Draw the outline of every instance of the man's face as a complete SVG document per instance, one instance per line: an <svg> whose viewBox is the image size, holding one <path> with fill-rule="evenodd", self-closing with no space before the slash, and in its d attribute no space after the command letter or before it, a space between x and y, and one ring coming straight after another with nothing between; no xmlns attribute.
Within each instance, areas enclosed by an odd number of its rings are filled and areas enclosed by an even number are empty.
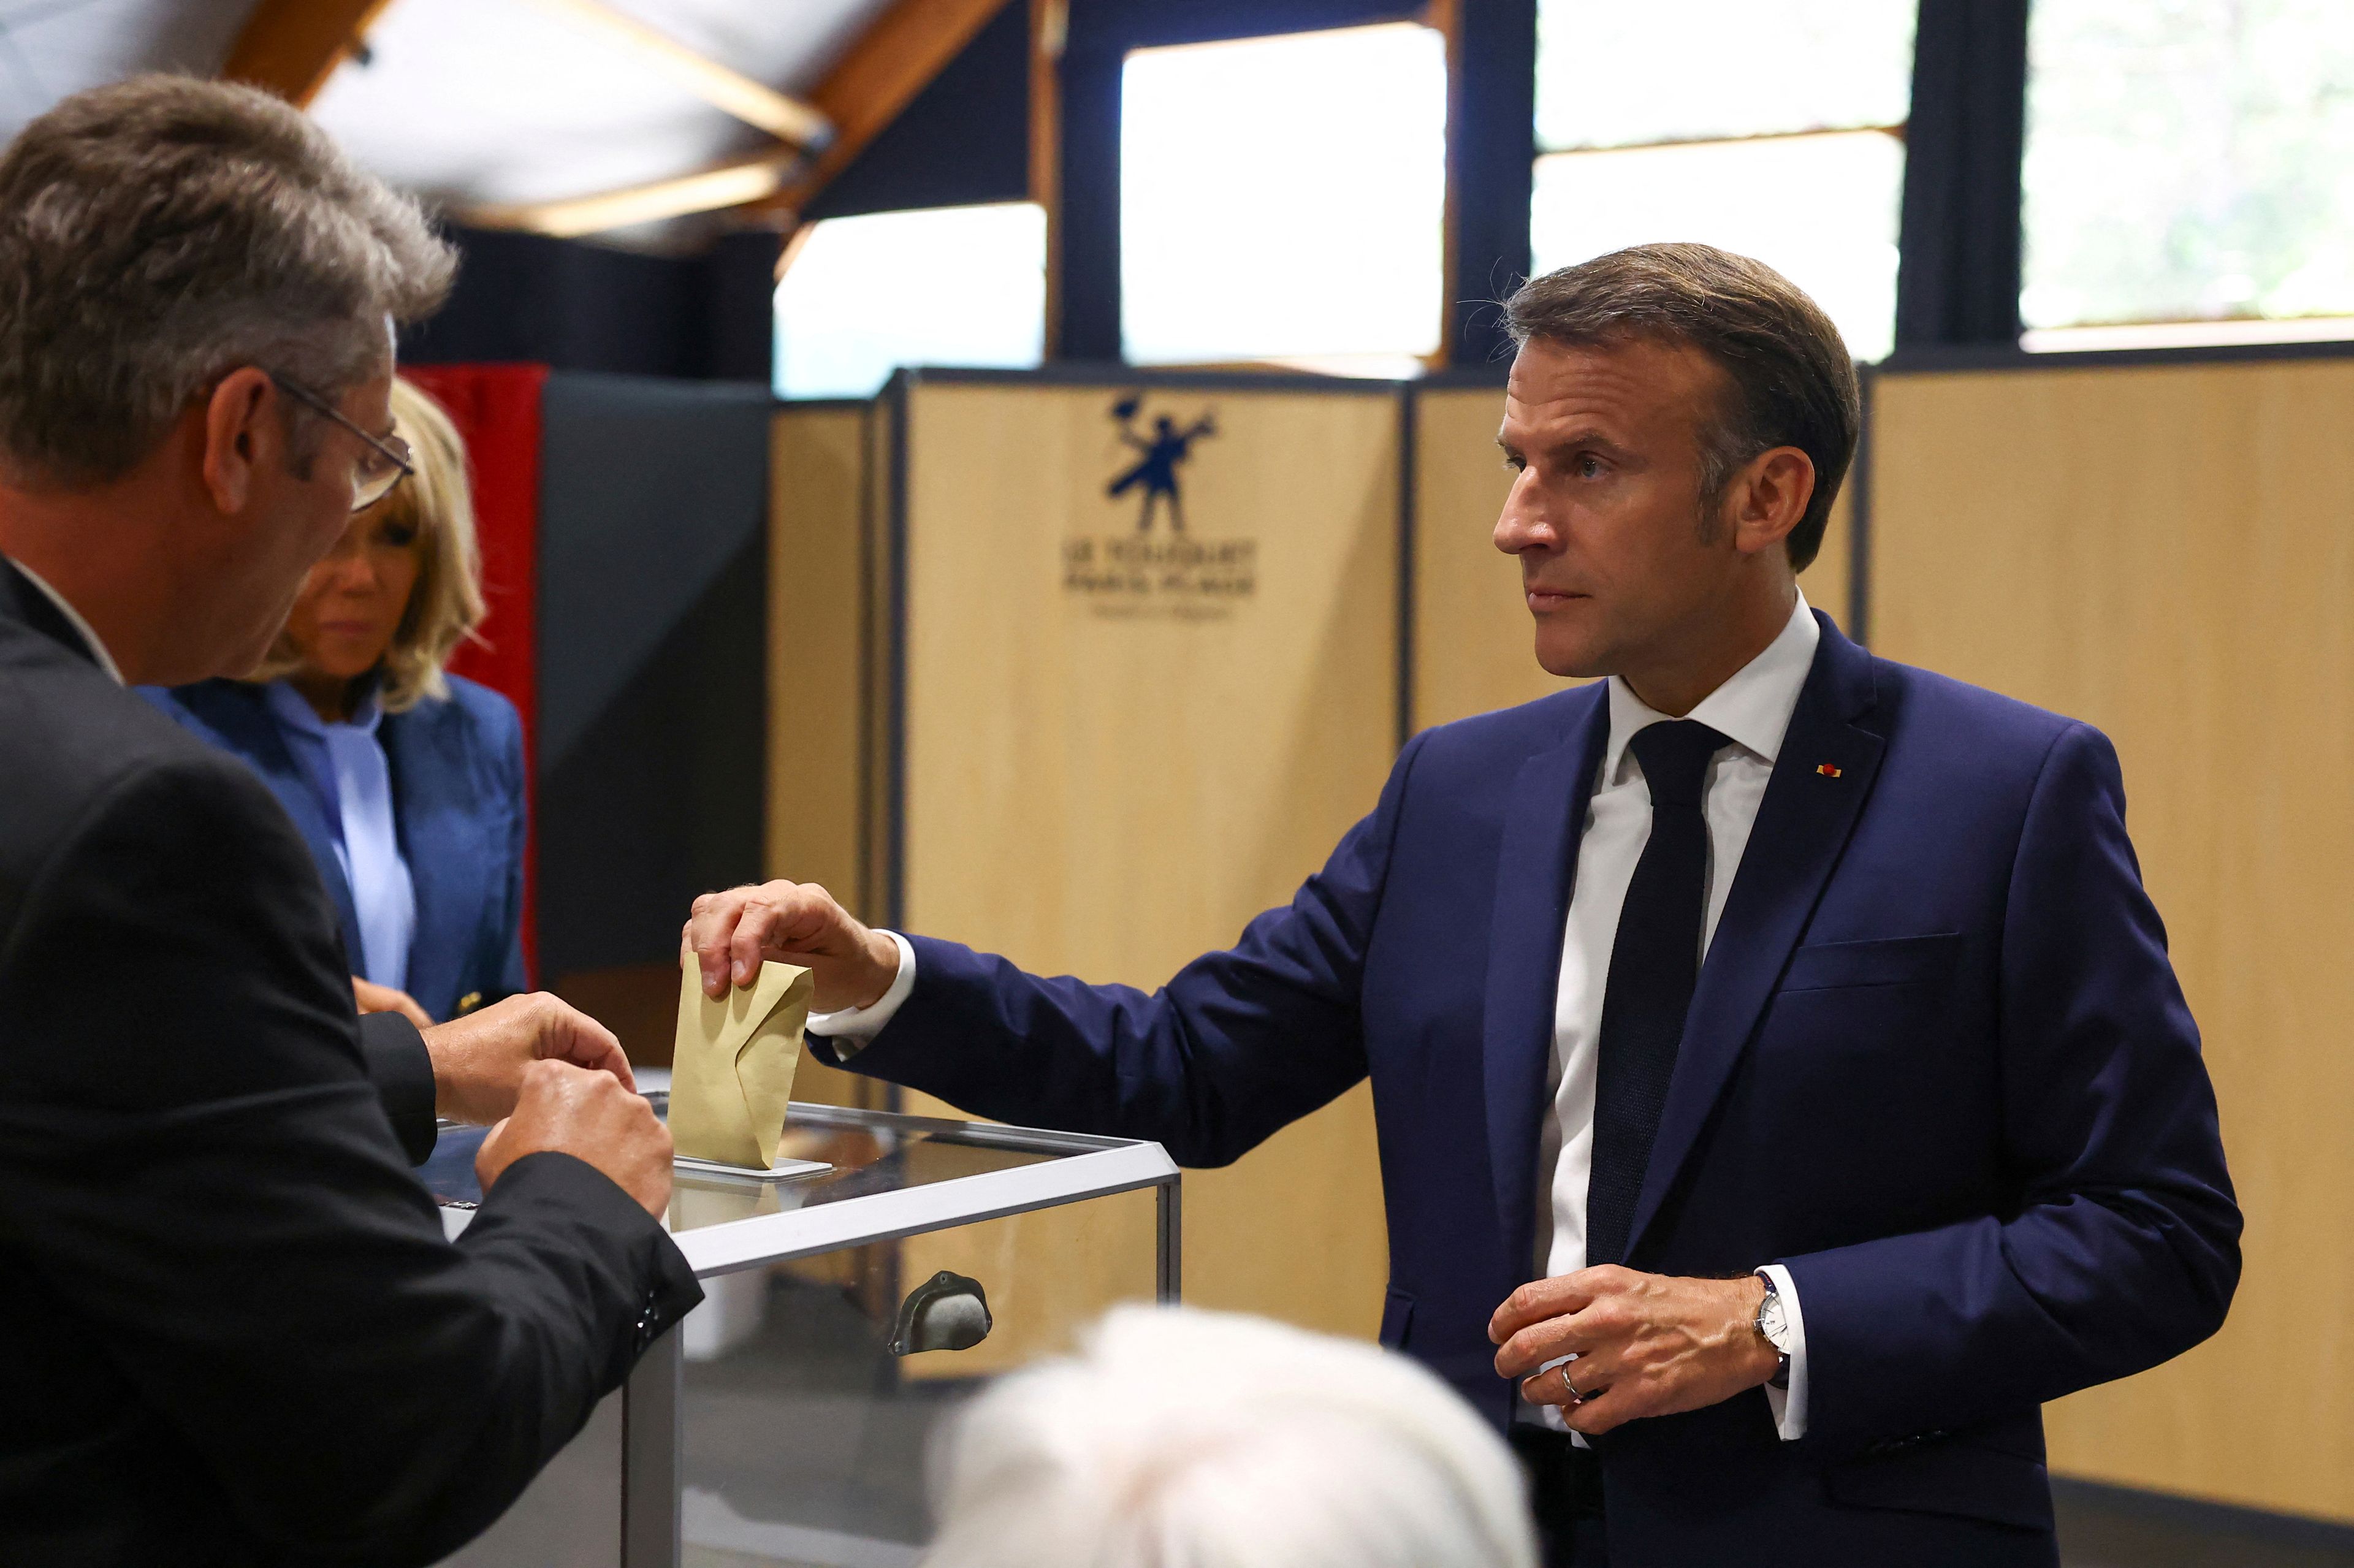
<svg viewBox="0 0 2354 1568"><path fill-rule="evenodd" d="M313 566L334 547L351 524L354 471L371 452L356 434L297 406L292 421L300 450L310 454L308 465L292 460L256 464L247 518L224 584L220 673L240 675L258 665L283 625ZM394 429L388 403L392 376L389 369L348 391L337 403L340 411L362 429L382 435Z"/></svg>
<svg viewBox="0 0 2354 1568"><path fill-rule="evenodd" d="M1493 535L1497 548L1519 558L1541 665L1559 676L1631 675L1686 641L1733 593L1739 557L1725 528L1702 514L1699 431L1718 406L1726 378L1702 354L1682 345L1639 339L1606 346L1574 346L1533 338L1522 348L1511 369L1499 443L1517 475Z"/></svg>

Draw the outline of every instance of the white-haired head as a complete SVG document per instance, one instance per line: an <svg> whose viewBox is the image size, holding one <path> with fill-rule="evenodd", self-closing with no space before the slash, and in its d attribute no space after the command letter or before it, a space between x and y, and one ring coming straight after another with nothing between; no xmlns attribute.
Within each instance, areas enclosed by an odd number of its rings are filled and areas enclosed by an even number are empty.
<svg viewBox="0 0 2354 1568"><path fill-rule="evenodd" d="M944 1429L932 1452L933 1494L940 1529L927 1568L1533 1568L1537 1561L1518 1467L1500 1438L1426 1369L1371 1347L1246 1317L1189 1309L1116 1308L1086 1336L1078 1355L1042 1363L998 1383Z"/></svg>

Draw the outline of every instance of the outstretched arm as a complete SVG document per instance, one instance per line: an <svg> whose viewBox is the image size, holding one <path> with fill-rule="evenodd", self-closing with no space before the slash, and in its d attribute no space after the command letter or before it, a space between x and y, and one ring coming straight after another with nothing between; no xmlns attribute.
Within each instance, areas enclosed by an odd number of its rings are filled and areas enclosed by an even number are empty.
<svg viewBox="0 0 2354 1568"><path fill-rule="evenodd" d="M910 938L917 962L913 990L887 1024L844 1065L942 1097L969 1111L1002 1119L1158 1140L1183 1165L1222 1165L1354 1085L1366 1072L1359 1006L1363 964L1379 909L1394 829L1420 741L1402 754L1374 812L1356 825L1289 904L1255 918L1234 948L1196 959L1157 992L1028 974L1006 960L945 941ZM748 981L764 957L802 964L815 970L817 1011L869 1006L889 989L899 960L890 936L861 926L820 889L787 883L709 895L699 900L686 939L702 956L706 989ZM835 1054L822 1035L812 1039L821 1054Z"/></svg>

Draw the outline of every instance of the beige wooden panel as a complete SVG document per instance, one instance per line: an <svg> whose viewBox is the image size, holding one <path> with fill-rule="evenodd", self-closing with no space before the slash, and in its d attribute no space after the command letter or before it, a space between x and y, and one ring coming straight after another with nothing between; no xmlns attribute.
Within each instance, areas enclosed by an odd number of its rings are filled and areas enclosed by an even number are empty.
<svg viewBox="0 0 2354 1568"><path fill-rule="evenodd" d="M1532 620L1521 594L1519 563L1496 550L1491 538L1511 478L1495 443L1503 402L1500 389L1448 387L1416 394L1414 561L1414 726L1417 729L1536 699L1575 683L1549 675L1535 661ZM1844 626L1850 624L1849 493L1841 493L1819 555L1800 581L1810 602Z"/></svg>
<svg viewBox="0 0 2354 1568"><path fill-rule="evenodd" d="M1437 388L1416 394L1414 579L1413 726L1417 729L1534 700L1576 683L1547 674L1534 657L1532 620L1522 594L1519 562L1495 549L1492 535L1512 479L1496 443L1504 401L1500 388Z"/></svg>
<svg viewBox="0 0 2354 1568"><path fill-rule="evenodd" d="M769 875L822 884L854 910L863 908L864 628L868 608L863 550L867 512L867 413L863 408L829 405L780 409L772 419L769 567L769 742L765 860ZM879 1098L867 1081L805 1056L795 1083L795 1097L820 1103L864 1107Z"/></svg>
<svg viewBox="0 0 2354 1568"><path fill-rule="evenodd" d="M1066 587L1074 551L1097 566L1137 537L1140 496L1104 493L1134 454L1118 442L1110 389L945 384L917 387L910 400L905 899L910 928L967 939L1037 970L1155 987L1200 951L1231 943L1252 915L1288 897L1376 798L1394 752L1397 408L1388 395L1266 391L1153 393L1139 419L1215 418L1182 471L1188 541L1229 563L1214 575L1232 586L1246 546L1249 593L1129 596ZM1362 1087L1226 1170L1186 1176L1186 1298L1365 1336L1376 1329L1386 1259L1368 1094ZM930 1267L928 1249L909 1244L909 1277Z"/></svg>
<svg viewBox="0 0 2354 1568"><path fill-rule="evenodd" d="M2062 1402L2050 1411L2054 1467L2073 1473L2270 1508L2354 1520L2354 1054L2345 1037L2354 1009L2354 363L2306 363L1885 377L1874 427L1873 623L1878 650L2082 717L2106 730L2121 752L2134 839L2205 1044L2247 1226L2245 1277L2229 1323L2216 1340L2164 1369Z"/></svg>

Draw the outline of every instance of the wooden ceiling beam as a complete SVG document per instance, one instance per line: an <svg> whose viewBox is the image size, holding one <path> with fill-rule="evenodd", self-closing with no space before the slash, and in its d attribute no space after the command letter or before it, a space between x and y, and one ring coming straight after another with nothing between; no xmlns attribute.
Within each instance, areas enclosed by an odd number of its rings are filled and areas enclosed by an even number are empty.
<svg viewBox="0 0 2354 1568"><path fill-rule="evenodd" d="M742 122L800 146L811 149L824 144L833 132L831 120L821 111L718 63L599 0L529 0L540 9L606 37L627 50L632 58L663 72L688 91Z"/></svg>
<svg viewBox="0 0 2354 1568"><path fill-rule="evenodd" d="M476 228L523 231L568 238L721 209L740 207L776 192L804 161L804 154L789 148L776 148L681 176L608 193L535 203L475 206L454 213L459 221Z"/></svg>
<svg viewBox="0 0 2354 1568"><path fill-rule="evenodd" d="M751 205L756 211L789 219L804 207L912 102L1002 8L1008 0L896 0L853 46L810 96L812 104L834 124L834 140L779 191Z"/></svg>
<svg viewBox="0 0 2354 1568"><path fill-rule="evenodd" d="M231 48L221 76L270 90L298 107L308 107L337 68L358 45L389 0L259 0Z"/></svg>

